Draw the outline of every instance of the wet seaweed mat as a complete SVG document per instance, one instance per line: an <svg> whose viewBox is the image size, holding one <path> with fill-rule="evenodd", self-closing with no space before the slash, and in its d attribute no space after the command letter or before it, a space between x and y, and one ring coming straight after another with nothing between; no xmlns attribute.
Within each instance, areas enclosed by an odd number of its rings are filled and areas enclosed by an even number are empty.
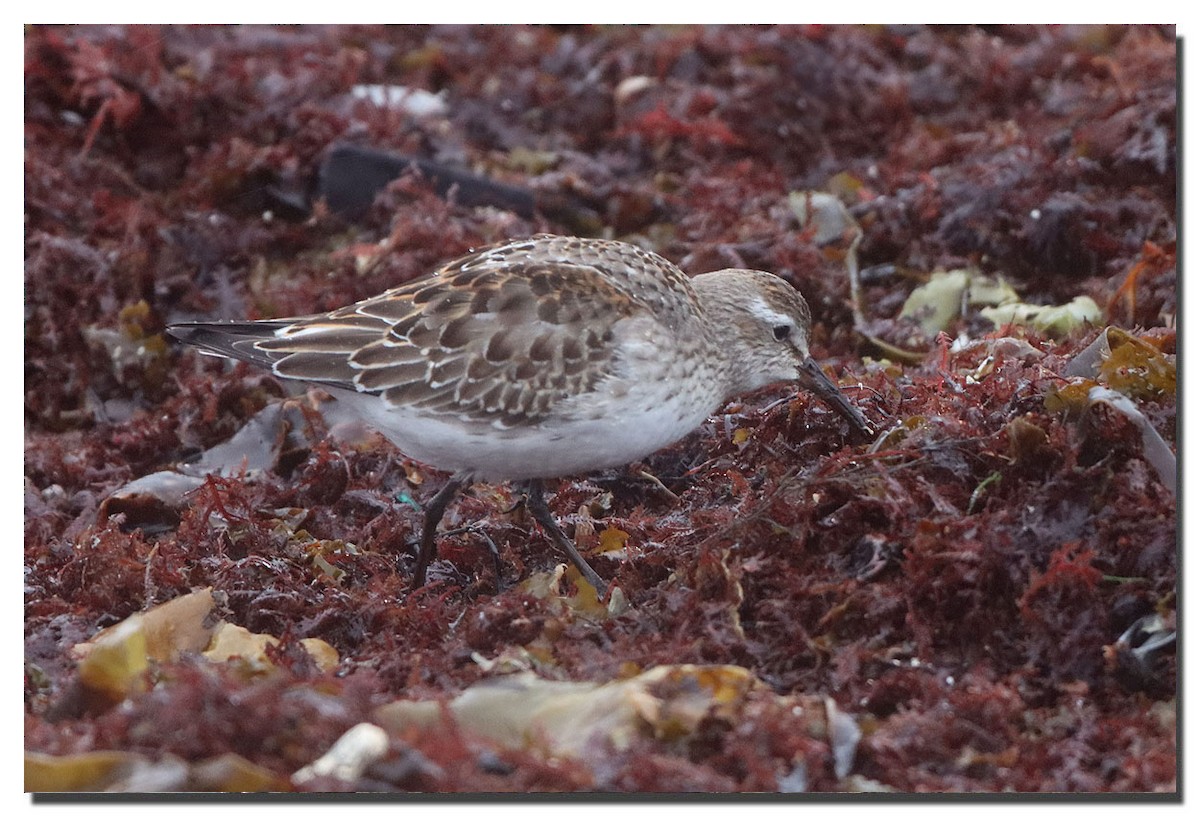
<svg viewBox="0 0 1200 816"><path fill-rule="evenodd" d="M1170 27L565 27L27 27L25 34L25 787L38 790L555 791L1176 791L1176 44ZM406 458L319 393L292 393L260 371L182 352L162 336L169 321L275 317L329 310L418 277L471 247L541 232L611 235L661 253L693 274L729 266L767 269L798 285L814 310L813 353L882 432L865 442L813 396L776 386L727 405L687 439L632 466L552 483L550 509L616 590L602 598L559 559L508 485L475 485L450 509L427 587L407 590L421 508L448 478ZM384 168L366 180L375 198L337 199L347 159ZM506 575L498 587L488 546L500 553Z"/></svg>

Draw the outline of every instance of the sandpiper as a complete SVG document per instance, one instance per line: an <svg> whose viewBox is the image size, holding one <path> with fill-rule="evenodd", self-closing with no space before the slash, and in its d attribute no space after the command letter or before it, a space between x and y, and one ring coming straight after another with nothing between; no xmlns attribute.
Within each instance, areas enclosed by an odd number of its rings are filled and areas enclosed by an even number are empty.
<svg viewBox="0 0 1200 816"><path fill-rule="evenodd" d="M412 586L421 586L435 550L436 528L455 493L473 481L525 481L531 513L565 555L602 595L606 585L556 524L545 501L541 480L628 464L684 437L728 399L777 381L799 381L840 412L856 430L869 434L869 424L809 355L810 310L802 295L780 278L760 270L728 269L690 277L668 260L629 243L542 234L475 250L423 278L326 314L246 322L186 323L167 327L172 336L212 354L247 361L270 369L278 377L327 386L408 456L453 475L428 504Z"/></svg>

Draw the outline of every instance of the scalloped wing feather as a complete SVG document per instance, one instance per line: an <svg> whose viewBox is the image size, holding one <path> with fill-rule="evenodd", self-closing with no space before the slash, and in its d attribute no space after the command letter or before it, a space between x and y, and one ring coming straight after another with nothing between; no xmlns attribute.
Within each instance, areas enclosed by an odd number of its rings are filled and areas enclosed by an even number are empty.
<svg viewBox="0 0 1200 816"><path fill-rule="evenodd" d="M498 252L469 255L440 269L437 274L328 314L297 321L254 343L255 350L270 362L276 375L377 394L394 407L452 415L461 420L486 421L504 428L527 424L548 415L559 401L591 391L611 371L615 350L613 327L624 318L647 313L649 305L597 266L569 261L556 252L550 256L515 252L510 244Z"/></svg>

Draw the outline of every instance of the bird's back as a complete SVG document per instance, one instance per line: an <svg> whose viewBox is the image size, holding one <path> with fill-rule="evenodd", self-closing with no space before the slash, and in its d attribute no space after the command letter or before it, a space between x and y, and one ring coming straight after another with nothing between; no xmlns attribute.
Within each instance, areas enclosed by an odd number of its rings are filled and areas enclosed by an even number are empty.
<svg viewBox="0 0 1200 816"><path fill-rule="evenodd" d="M168 329L174 337L209 352L270 368L277 376L380 397L389 408L499 427L535 424L553 414L562 401L593 392L599 382L618 373L621 322L637 318L652 322L668 334L696 333L697 298L684 272L657 255L625 243L555 236L539 236L478 250L449 263L427 277L326 314L268 321L178 324Z"/></svg>

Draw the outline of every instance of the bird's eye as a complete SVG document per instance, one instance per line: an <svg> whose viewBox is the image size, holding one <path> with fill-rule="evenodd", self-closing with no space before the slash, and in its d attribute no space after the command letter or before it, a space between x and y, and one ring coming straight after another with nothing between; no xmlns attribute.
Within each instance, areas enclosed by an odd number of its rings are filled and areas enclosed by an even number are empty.
<svg viewBox="0 0 1200 816"><path fill-rule="evenodd" d="M791 326L786 324L775 325L773 329L773 336L778 341L782 341L788 338L791 330Z"/></svg>

